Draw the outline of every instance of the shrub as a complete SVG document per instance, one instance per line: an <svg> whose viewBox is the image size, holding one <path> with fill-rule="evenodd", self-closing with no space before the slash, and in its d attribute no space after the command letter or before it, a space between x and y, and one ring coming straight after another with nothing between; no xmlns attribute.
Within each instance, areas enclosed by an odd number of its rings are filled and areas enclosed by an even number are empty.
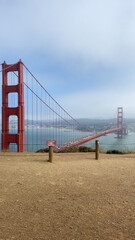
<svg viewBox="0 0 135 240"><path fill-rule="evenodd" d="M79 152L95 152L95 150L89 147L84 146L80 146L79 148Z"/></svg>
<svg viewBox="0 0 135 240"><path fill-rule="evenodd" d="M59 153L72 153L79 152L79 150L78 146L73 146L75 147L72 147L59 151Z"/></svg>
<svg viewBox="0 0 135 240"><path fill-rule="evenodd" d="M109 150L105 153L110 154L123 154L125 153L119 150L114 150L116 149L112 150Z"/></svg>
<svg viewBox="0 0 135 240"><path fill-rule="evenodd" d="M44 148L46 149L40 149L35 152L37 153L42 153L49 152L49 148Z"/></svg>

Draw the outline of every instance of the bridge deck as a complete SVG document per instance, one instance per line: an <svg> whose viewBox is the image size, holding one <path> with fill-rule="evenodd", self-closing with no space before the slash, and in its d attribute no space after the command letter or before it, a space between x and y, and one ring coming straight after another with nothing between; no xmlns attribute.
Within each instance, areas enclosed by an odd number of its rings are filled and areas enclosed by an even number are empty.
<svg viewBox="0 0 135 240"><path fill-rule="evenodd" d="M111 133L116 132L121 130L121 128L113 128L115 129L110 129L105 131L99 132L98 132L94 135L85 136L74 140L72 140L63 144L56 146L55 151L58 152L62 150L64 150L71 147L78 146L90 141L100 137L103 136L104 136Z"/></svg>

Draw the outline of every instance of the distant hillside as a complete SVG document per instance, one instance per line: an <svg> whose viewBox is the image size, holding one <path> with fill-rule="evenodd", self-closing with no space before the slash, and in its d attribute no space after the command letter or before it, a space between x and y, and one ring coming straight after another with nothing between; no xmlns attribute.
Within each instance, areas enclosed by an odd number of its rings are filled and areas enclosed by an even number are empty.
<svg viewBox="0 0 135 240"><path fill-rule="evenodd" d="M117 125L117 119L97 119L79 118L81 119L76 119L80 124L74 126L74 129L84 131L90 131L88 132L99 131L104 130ZM66 119L68 121L62 121L57 120L57 126L55 121L48 121L44 120L40 121L32 120L27 120L26 118L25 122L25 126L27 126L27 125L31 128L46 128L53 127L62 128L60 127L67 129L73 124L73 121ZM135 119L124 119L124 124L129 127L128 128L130 132L134 132L135 130ZM11 122L10 120L10 126L12 129L12 126L17 128L17 121L12 120ZM69 122L69 124L66 123Z"/></svg>
<svg viewBox="0 0 135 240"><path fill-rule="evenodd" d="M110 126L110 127L114 125L117 125L117 119L87 119L83 118L85 119L77 119L78 122L83 126L83 130L89 129L89 131L96 130L94 131L99 131L104 129ZM124 118L124 125L128 126L129 131L134 132L135 130L135 119L128 119Z"/></svg>
<svg viewBox="0 0 135 240"><path fill-rule="evenodd" d="M75 119L81 124L79 125L74 127L75 129L83 131L90 131L90 132L103 130L113 126L116 126L117 122L117 120L115 119L90 119L83 118L79 119ZM25 125L27 125L27 124L32 127L32 126L35 127L59 127L68 128L68 126L67 122L63 121L58 121L57 119L57 126L56 126L56 122L55 125L53 121L45 121L47 120L38 121L38 122L34 120L25 120ZM124 119L124 124L128 126L131 131L135 131L135 119ZM68 120L67 121L71 123L72 125L72 121Z"/></svg>

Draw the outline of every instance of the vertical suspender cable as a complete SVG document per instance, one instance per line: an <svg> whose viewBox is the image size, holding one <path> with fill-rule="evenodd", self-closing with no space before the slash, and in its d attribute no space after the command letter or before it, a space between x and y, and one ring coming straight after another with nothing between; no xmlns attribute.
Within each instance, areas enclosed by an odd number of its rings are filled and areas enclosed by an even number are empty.
<svg viewBox="0 0 135 240"><path fill-rule="evenodd" d="M33 91L32 93L32 153L33 151ZM33 90L33 78L32 80L32 92Z"/></svg>

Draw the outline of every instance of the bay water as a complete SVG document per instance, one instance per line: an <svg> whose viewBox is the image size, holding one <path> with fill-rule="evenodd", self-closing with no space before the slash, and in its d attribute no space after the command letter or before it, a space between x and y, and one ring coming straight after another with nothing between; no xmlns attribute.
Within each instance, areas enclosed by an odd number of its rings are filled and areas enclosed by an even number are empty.
<svg viewBox="0 0 135 240"><path fill-rule="evenodd" d="M40 149L46 148L46 141L49 140L56 140L57 145L67 142L70 139L78 138L89 135L89 132L78 131L70 132L67 130L61 130L61 134L59 135L58 136L57 132L52 129L45 128L43 129L39 129L37 132L37 129L29 129L25 131L25 151L28 152L35 152ZM117 149L115 150L131 151L135 151L135 132L132 132L125 136L121 139L116 137L118 136L115 133L109 134L105 136L98 138L100 146L103 150L112 150ZM93 140L89 142L84 144L84 146L95 148L95 140ZM10 144L10 151L12 152L16 152L17 148L16 144ZM1 149L1 145L0 143L0 147ZM37 134L38 131L38 136Z"/></svg>

